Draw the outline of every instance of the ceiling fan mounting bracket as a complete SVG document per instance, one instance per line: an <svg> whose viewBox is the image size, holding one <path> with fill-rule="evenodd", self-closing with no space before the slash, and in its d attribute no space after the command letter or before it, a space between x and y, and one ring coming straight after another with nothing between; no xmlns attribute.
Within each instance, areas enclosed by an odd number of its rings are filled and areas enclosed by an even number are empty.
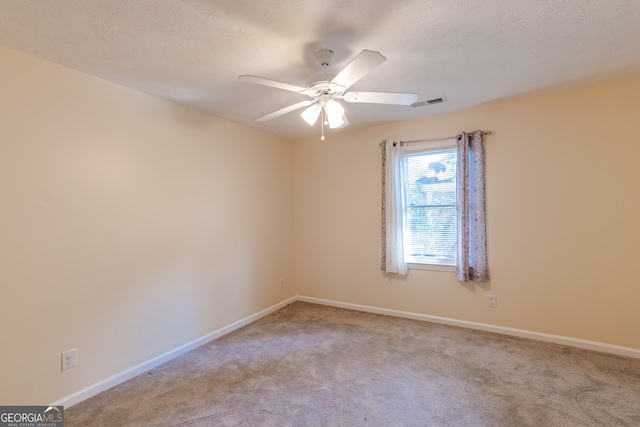
<svg viewBox="0 0 640 427"><path fill-rule="evenodd" d="M322 66L328 66L330 65L332 61L334 56L334 52L332 50L328 49L323 49L318 51L314 54L314 55L317 60L320 64Z"/></svg>

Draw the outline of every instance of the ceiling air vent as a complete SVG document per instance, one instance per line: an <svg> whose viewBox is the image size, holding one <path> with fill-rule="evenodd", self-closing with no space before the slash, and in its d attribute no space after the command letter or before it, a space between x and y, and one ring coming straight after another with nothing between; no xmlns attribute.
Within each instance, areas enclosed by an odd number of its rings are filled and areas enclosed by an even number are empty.
<svg viewBox="0 0 640 427"><path fill-rule="evenodd" d="M428 105L432 105L446 102L446 98L444 97L438 97L440 98L435 98L427 100L418 101L412 104L411 103L411 107L420 107Z"/></svg>

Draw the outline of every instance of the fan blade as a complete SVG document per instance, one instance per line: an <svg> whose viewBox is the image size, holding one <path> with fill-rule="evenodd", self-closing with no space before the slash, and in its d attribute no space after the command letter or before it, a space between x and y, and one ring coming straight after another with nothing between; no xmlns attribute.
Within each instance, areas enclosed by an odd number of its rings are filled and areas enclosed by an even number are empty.
<svg viewBox="0 0 640 427"><path fill-rule="evenodd" d="M242 75L237 78L241 80L257 84L268 86L299 93L304 92L306 88L281 82L260 77L251 75Z"/></svg>
<svg viewBox="0 0 640 427"><path fill-rule="evenodd" d="M284 108L276 111L269 114L255 120L261 122L267 121L285 114L293 111L310 105L317 101L314 100L306 100L308 101L303 101Z"/></svg>
<svg viewBox="0 0 640 427"><path fill-rule="evenodd" d="M372 92L348 92L343 95L343 99L348 102L363 103L393 104L398 105L412 105L417 99L417 94L407 93Z"/></svg>
<svg viewBox="0 0 640 427"><path fill-rule="evenodd" d="M377 51L364 50L359 54L341 71L333 78L331 82L343 87L346 89L355 83L375 68L384 62L387 59Z"/></svg>

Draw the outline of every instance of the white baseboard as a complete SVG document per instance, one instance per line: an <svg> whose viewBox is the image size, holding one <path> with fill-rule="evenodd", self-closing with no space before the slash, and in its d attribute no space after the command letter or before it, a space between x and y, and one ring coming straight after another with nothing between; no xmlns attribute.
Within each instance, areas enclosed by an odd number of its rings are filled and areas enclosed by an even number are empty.
<svg viewBox="0 0 640 427"><path fill-rule="evenodd" d="M70 407L99 393L134 377L150 370L166 362L190 351L222 336L234 331L282 308L291 303L296 301L297 297L292 297L288 299L219 329L206 335L137 365L98 382L83 389L73 393L51 404L51 406L63 406L66 408Z"/></svg>
<svg viewBox="0 0 640 427"><path fill-rule="evenodd" d="M640 359L640 349L626 347L591 341L568 337L512 328L480 323L415 313L382 308L355 304L303 296L297 296L296 300L312 303L331 306L359 311L405 318L430 322L461 327L507 335L553 343L611 354Z"/></svg>

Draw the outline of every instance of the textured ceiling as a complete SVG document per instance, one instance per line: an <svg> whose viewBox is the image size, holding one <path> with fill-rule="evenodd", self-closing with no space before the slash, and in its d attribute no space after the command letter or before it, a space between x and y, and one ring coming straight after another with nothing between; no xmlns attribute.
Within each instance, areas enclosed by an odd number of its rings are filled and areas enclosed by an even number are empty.
<svg viewBox="0 0 640 427"><path fill-rule="evenodd" d="M306 99L303 95L236 80L239 74L251 74L303 86L307 78L322 71L312 54L323 47L335 51L335 59L328 71L336 73L363 49L380 51L388 60L354 85L352 90L418 93L419 100L446 96L447 103L421 107L345 104L350 129L381 123L416 118L522 97L640 75L640 0L414 0L181 0L0 0L0 44L163 98L200 109L220 117L292 139L320 134L319 123L312 129L294 112L264 123L254 121L257 117Z"/></svg>

